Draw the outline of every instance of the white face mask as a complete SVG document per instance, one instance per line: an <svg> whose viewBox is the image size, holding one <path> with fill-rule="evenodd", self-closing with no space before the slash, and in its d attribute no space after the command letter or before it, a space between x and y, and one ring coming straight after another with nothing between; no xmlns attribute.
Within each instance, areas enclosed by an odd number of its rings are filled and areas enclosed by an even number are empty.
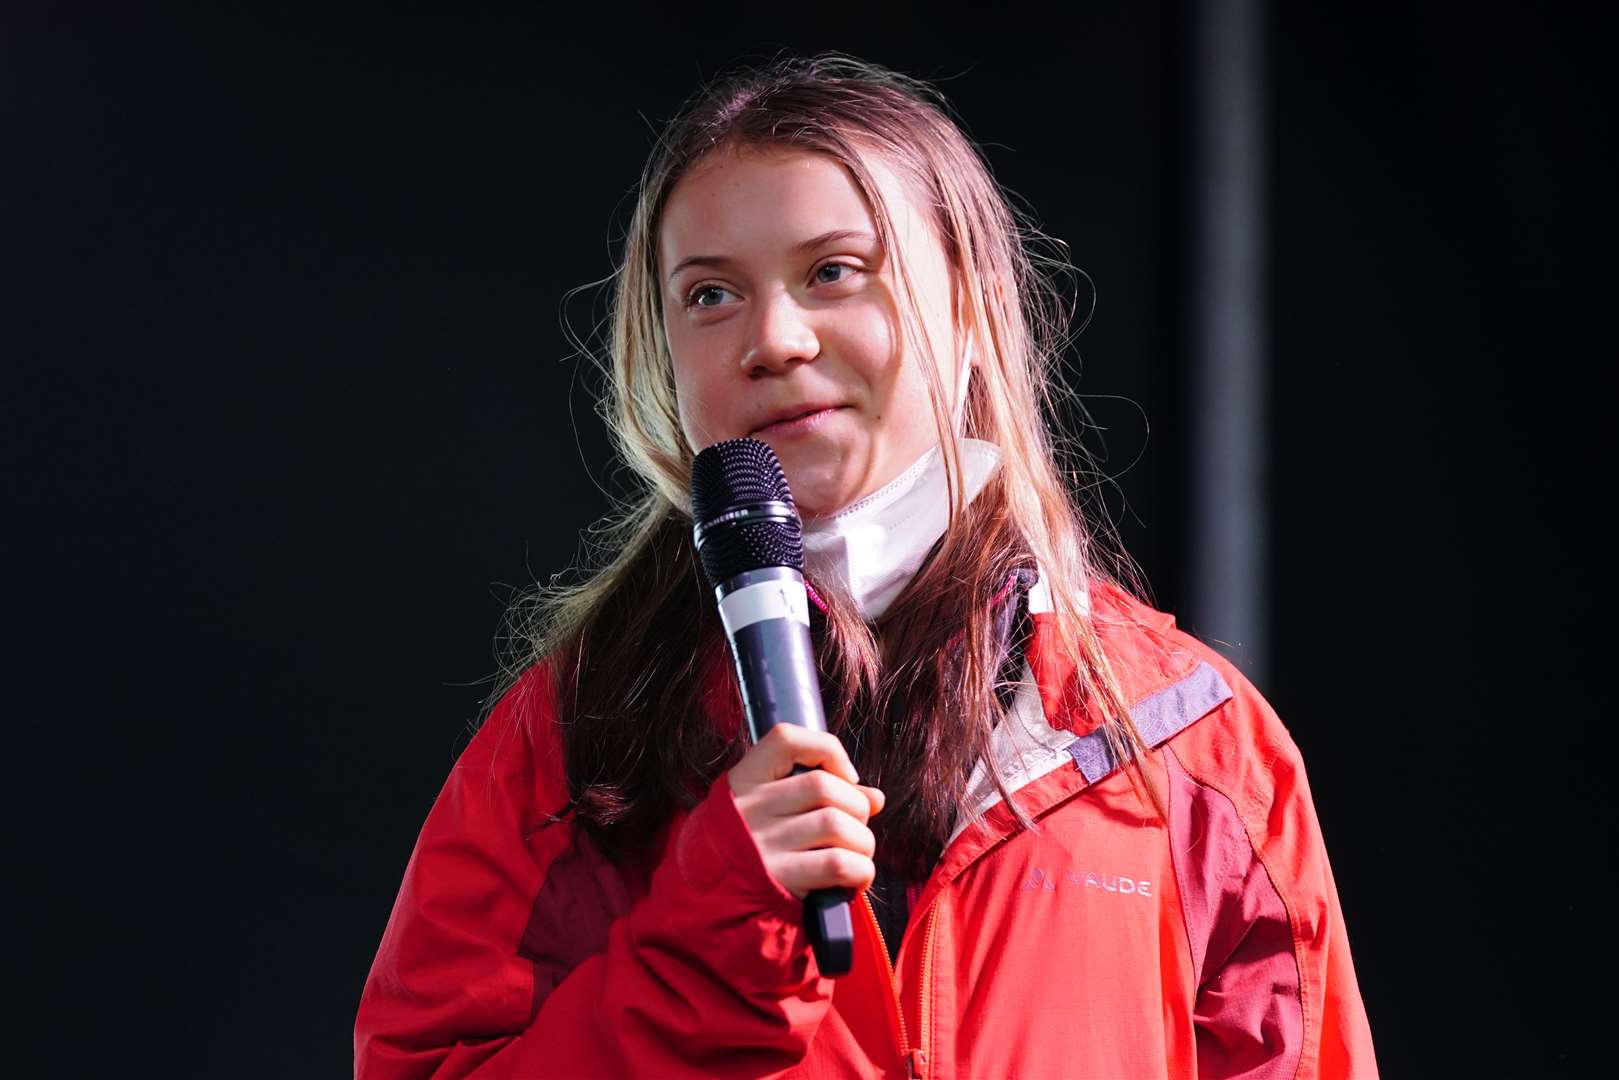
<svg viewBox="0 0 1619 1080"><path fill-rule="evenodd" d="M866 620L873 621L880 617L913 577L947 527L950 497L943 456L936 445L886 486L843 509L806 525L804 533L805 565L810 578L839 582L855 600ZM976 497L1000 465L1002 453L994 444L966 438L960 444L959 460L967 503Z"/></svg>

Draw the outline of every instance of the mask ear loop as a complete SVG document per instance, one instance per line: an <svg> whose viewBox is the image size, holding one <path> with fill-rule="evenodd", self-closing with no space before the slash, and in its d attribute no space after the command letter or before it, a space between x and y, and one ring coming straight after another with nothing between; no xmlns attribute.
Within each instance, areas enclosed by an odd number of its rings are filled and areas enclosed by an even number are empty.
<svg viewBox="0 0 1619 1080"><path fill-rule="evenodd" d="M974 365L973 339L971 334L966 334L962 354L961 365L955 380L951 419L956 451L955 461L958 468L961 467L963 441L966 437L965 420L972 372ZM946 472L950 488L952 505L956 504L956 494L959 489L964 496L965 479L955 475L946 458Z"/></svg>
<svg viewBox="0 0 1619 1080"><path fill-rule="evenodd" d="M965 414L973 369L976 365L976 360L973 335L968 333L963 335L964 339L961 362L955 381L952 421L958 438L962 437L964 432Z"/></svg>

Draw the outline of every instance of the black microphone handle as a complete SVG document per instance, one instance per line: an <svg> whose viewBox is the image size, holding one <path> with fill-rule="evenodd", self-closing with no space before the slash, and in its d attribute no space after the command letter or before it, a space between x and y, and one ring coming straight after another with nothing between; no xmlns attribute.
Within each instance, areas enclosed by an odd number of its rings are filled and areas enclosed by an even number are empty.
<svg viewBox="0 0 1619 1080"><path fill-rule="evenodd" d="M827 729L808 625L793 618L762 618L728 633L750 730L755 743L778 723L791 723L824 733ZM832 887L812 891L804 900L804 921L821 973L832 978L844 975L853 967L853 927L850 890ZM740 577L758 582L772 571L757 571ZM793 774L809 771L808 766L796 765Z"/></svg>

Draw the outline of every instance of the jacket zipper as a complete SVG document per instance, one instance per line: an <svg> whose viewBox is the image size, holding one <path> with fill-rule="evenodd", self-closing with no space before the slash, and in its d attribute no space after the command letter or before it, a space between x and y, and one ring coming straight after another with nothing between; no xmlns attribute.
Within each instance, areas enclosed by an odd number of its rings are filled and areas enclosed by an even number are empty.
<svg viewBox="0 0 1619 1080"><path fill-rule="evenodd" d="M929 907L924 923L923 952L921 964L921 979L919 989L919 1012L920 1042L915 1054L922 1058L914 1067L917 1071L912 1075L921 1076L920 1069L926 1065L926 1058L922 1048L932 1044L932 1026L931 1007L933 980L933 960L938 902L937 898Z"/></svg>
<svg viewBox="0 0 1619 1080"><path fill-rule="evenodd" d="M900 1055L907 1068L907 1077L911 1080L922 1080L926 1075L926 1054L924 1048L928 1042L930 1019L928 1013L928 989L931 983L933 927L936 903L930 907L927 918L924 942L922 1002L921 1009L922 1041L916 1048L910 1046L903 1013L903 1008L891 955L867 893L863 891L858 895L870 918L870 924L875 931L889 979L890 991L894 998L899 1029Z"/></svg>

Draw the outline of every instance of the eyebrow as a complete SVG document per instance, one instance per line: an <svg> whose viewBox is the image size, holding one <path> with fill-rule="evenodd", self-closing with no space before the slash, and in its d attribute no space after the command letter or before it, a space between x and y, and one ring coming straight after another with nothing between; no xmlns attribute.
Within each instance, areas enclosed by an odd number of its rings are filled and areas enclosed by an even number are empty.
<svg viewBox="0 0 1619 1080"><path fill-rule="evenodd" d="M879 239L870 232L851 229L833 229L794 245L791 250L793 254L804 254L831 243L849 240L856 240L876 245ZM693 266L724 266L732 261L728 256L698 255L686 258L677 264L667 276L666 281L672 281L681 271Z"/></svg>

